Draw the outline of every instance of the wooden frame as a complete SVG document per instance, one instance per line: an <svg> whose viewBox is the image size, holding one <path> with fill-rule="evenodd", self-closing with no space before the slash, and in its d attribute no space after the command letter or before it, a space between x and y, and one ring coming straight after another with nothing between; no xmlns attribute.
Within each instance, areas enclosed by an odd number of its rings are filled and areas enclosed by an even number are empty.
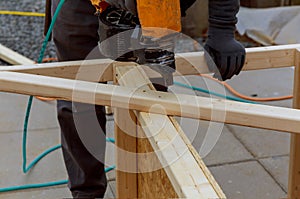
<svg viewBox="0 0 300 199"><path fill-rule="evenodd" d="M294 109L285 108L262 105L247 104L222 100L210 100L206 98L183 95L176 95L154 91L147 77L154 77L158 75L144 67L131 63L113 63L109 60L98 60L29 65L25 66L6 66L0 67L0 90L6 92L34 95L112 106L117 108L115 114L117 147L138 155L126 159L120 152L117 156L117 167L123 168L117 171L117 182L118 196L122 198L166 198L170 197L193 198L225 198L224 194L174 119L165 115L174 115L268 129L292 133L291 141L289 185L288 198L297 199L300 194L300 109L300 79L300 45L288 45L284 46L267 47L247 49L247 57L244 70L253 70L284 67L295 66L294 101ZM207 72L203 53L188 53L177 55L177 61L178 75L189 75ZM218 117L212 117L212 111L223 111L220 107L226 105L226 116L224 121ZM101 78L93 79L87 78L92 74L106 66ZM156 132L157 127L150 124L154 121L165 121L164 125L159 132ZM92 82L112 80L120 85L106 85ZM154 156L140 158L139 153L148 153ZM163 165L158 169L152 169L153 162ZM149 166L152 172L140 172ZM175 158L177 161L171 161L170 157ZM171 140L177 144L170 145ZM144 138L136 138L143 134ZM85 70L80 70L82 64ZM1 57L5 57L1 51ZM73 80L79 77L80 80ZM126 172L127 168L131 172ZM131 122L127 119L131 118Z"/></svg>

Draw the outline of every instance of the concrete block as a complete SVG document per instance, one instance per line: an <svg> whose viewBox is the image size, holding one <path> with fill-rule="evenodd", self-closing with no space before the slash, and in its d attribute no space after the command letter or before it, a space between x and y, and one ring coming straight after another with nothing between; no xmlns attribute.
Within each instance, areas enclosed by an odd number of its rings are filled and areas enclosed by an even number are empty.
<svg viewBox="0 0 300 199"><path fill-rule="evenodd" d="M63 198L72 198L71 194L66 184L61 186L57 186L49 188L37 189L33 189L21 191L15 191L11 192L3 193L0 194L0 199L25 199L23 198L30 199L35 199L33 198L44 199Z"/></svg>
<svg viewBox="0 0 300 199"><path fill-rule="evenodd" d="M1 127L0 132L14 132L18 131L23 130L24 119L28 100L28 96L14 94L4 93L0 93L0 125ZM39 129L54 128L58 127L58 123L56 117L56 101L42 101L34 99L31 111L28 129L30 130Z"/></svg>
<svg viewBox="0 0 300 199"><path fill-rule="evenodd" d="M116 195L116 181L112 181L108 183L110 184L109 185L111 189L114 196L116 197L117 193Z"/></svg>
<svg viewBox="0 0 300 199"><path fill-rule="evenodd" d="M264 169L259 163L255 161L247 162L225 165L214 167L209 168L216 179L229 199L275 199L282 198L286 197L286 193L276 183L273 179Z"/></svg>
<svg viewBox="0 0 300 199"><path fill-rule="evenodd" d="M181 126L183 130L186 134L192 143L195 148L199 153L204 160L207 165L215 165L222 164L239 161L243 161L248 160L253 158L252 156L244 147L231 133L226 127L216 123L212 123L205 121L193 120L195 119L180 118L182 119L178 119Z"/></svg>
<svg viewBox="0 0 300 199"><path fill-rule="evenodd" d="M269 157L274 156L285 155L289 154L289 152L290 134L273 131L266 130L246 127L236 126L232 125L228 125L228 127L245 146L248 150L250 150L253 155L258 158Z"/></svg>
<svg viewBox="0 0 300 199"><path fill-rule="evenodd" d="M288 95L292 95L293 91L294 69L292 68L279 68L277 69L270 69L264 70L248 71L242 72L237 76L233 77L232 79L227 81L232 87L241 93L248 96L265 97L275 97ZM283 100L285 101L264 102L264 104L277 106L288 107L292 107L292 100ZM274 77L280 77L278 81L274 81Z"/></svg>
<svg viewBox="0 0 300 199"><path fill-rule="evenodd" d="M287 193L288 187L288 182L289 160L289 156L284 156L280 157L273 157L262 159L259 160L268 171L276 180L284 189Z"/></svg>
<svg viewBox="0 0 300 199"><path fill-rule="evenodd" d="M29 184L41 183L53 181L63 180L67 179L67 175L63 161L62 154L60 149L53 152L49 154L38 162L34 168L26 174L23 174L22 169L22 156L21 147L22 137L21 133L0 133L0 156L2 157L0 165L0 178L2 179L0 182L0 187L14 186L18 185ZM27 165L36 157L40 154L45 150L49 148L58 144L59 140L58 136L55 136L55 133L58 133L57 130L49 130L47 133L39 131L32 132L28 135L27 154Z"/></svg>
<svg viewBox="0 0 300 199"><path fill-rule="evenodd" d="M106 198L108 199L111 198L109 199L116 198L112 189L110 185L110 183L109 181L106 192L104 196L104 199L106 199Z"/></svg>

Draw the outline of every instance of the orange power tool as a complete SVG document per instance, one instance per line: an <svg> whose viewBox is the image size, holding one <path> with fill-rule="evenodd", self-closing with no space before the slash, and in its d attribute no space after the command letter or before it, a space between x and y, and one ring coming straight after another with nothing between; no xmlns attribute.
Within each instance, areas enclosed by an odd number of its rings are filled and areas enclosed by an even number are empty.
<svg viewBox="0 0 300 199"><path fill-rule="evenodd" d="M118 41L117 48L116 46L118 52L122 52L119 46L126 47L124 51L128 52L128 49L134 49L132 54L128 56L132 56L137 63L146 65L161 74L163 81L158 83L166 87L173 84L173 72L175 72L175 56L174 52L175 40L177 33L181 31L181 21L180 0L136 0L137 10L137 16L135 16L130 12L111 7L105 0L91 0L92 4L96 7L100 20L105 24L111 27L115 26L115 31L108 31L119 33L117 30L126 27L132 32L131 38ZM113 46L110 41L109 45L104 45L101 51L105 53L109 47ZM106 54L110 54L112 58L118 58L114 54L114 52L107 52ZM130 44L125 45L125 43L131 40ZM107 38L113 35L107 35Z"/></svg>

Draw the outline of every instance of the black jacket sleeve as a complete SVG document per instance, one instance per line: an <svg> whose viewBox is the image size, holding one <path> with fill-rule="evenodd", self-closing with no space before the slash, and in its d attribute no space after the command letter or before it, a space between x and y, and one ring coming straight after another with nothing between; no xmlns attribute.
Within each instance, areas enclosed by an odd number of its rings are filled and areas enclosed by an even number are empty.
<svg viewBox="0 0 300 199"><path fill-rule="evenodd" d="M186 11L189 7L193 5L196 0L180 0L181 11L181 15L184 16L186 16Z"/></svg>

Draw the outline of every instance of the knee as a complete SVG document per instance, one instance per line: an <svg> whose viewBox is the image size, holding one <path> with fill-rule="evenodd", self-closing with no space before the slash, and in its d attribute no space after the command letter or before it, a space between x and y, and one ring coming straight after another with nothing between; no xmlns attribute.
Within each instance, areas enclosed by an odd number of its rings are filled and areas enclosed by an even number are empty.
<svg viewBox="0 0 300 199"><path fill-rule="evenodd" d="M61 121L68 120L73 118L72 115L72 102L60 100L58 100L57 103L57 116L59 121Z"/></svg>

